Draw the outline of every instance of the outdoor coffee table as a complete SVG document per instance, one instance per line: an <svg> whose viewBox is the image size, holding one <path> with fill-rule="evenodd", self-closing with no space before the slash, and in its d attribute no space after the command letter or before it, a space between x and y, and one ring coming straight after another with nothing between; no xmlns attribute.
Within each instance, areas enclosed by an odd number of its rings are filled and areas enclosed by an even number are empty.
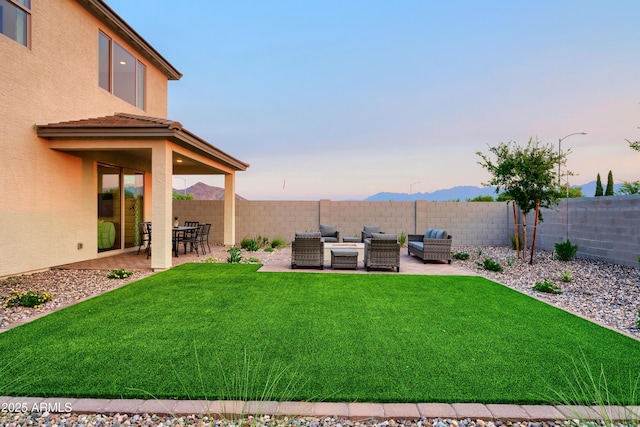
<svg viewBox="0 0 640 427"><path fill-rule="evenodd" d="M331 269L357 269L357 265L358 251L355 249L341 249L337 248L335 249L331 249Z"/></svg>

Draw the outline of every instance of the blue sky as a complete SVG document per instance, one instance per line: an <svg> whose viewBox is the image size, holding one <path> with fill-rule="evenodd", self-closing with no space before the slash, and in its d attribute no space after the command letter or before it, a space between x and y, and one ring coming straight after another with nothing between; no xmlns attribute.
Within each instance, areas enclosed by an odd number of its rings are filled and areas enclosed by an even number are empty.
<svg viewBox="0 0 640 427"><path fill-rule="evenodd" d="M595 1L530 0L458 1L339 1L325 0L291 1L197 0L181 3L165 0L106 0L109 5L185 76L169 83L169 117L212 144L252 166L237 175L237 193L249 199L294 200L357 200L382 191L418 193L461 185L480 185L489 179L476 154L502 142L515 141L524 145L531 137L558 147L558 139L575 132L588 132L562 140L562 149L572 148L567 167L577 175L570 178L570 184L583 184L612 171L616 182L640 180L640 153L630 149L625 139L640 139L640 30L637 24L640 6L637 0ZM186 177L187 187L198 181L220 186L224 183L219 177ZM175 178L174 187L184 187L184 179Z"/></svg>

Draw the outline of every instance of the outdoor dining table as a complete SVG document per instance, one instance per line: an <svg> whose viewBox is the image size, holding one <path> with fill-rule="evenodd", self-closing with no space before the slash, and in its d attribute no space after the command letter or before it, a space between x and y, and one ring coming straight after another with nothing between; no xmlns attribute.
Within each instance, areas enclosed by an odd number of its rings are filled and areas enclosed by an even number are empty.
<svg viewBox="0 0 640 427"><path fill-rule="evenodd" d="M176 227L172 227L172 239L174 254L175 258L179 256L179 244L184 238L186 232L190 231L194 231L198 229L198 227L192 226L180 226ZM185 252L186 254L186 247Z"/></svg>

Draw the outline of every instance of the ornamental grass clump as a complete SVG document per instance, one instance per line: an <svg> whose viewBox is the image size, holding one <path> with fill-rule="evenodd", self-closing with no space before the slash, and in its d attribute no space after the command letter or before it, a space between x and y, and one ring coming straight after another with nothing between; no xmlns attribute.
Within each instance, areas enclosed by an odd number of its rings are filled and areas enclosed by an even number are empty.
<svg viewBox="0 0 640 427"><path fill-rule="evenodd" d="M17 292L13 291L10 296L4 298L4 308L8 308L20 306L24 307L33 308L39 308L43 304L49 301L51 301L52 297L49 293L45 292L40 293L40 292L29 291L24 293L22 292Z"/></svg>
<svg viewBox="0 0 640 427"><path fill-rule="evenodd" d="M236 264L241 262L242 260L242 256L240 248L235 247L231 247L228 251L229 255L227 259L227 263L229 263Z"/></svg>

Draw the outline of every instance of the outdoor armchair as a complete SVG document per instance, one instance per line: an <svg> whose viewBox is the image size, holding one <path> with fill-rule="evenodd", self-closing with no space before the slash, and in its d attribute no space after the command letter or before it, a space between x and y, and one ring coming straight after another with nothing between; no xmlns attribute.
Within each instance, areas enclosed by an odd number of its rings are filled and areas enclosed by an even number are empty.
<svg viewBox="0 0 640 427"><path fill-rule="evenodd" d="M292 269L299 267L306 267L323 269L324 265L324 244L323 244L320 232L313 232L307 233L297 232L291 246L291 265Z"/></svg>
<svg viewBox="0 0 640 427"><path fill-rule="evenodd" d="M370 239L372 237L372 233L382 233L380 230L380 226L364 226L362 231L361 234L361 242L363 242L364 243L366 239Z"/></svg>
<svg viewBox="0 0 640 427"><path fill-rule="evenodd" d="M324 225L320 224L320 230L322 241L326 243L338 243L340 240L340 234L337 230L337 226L333 225Z"/></svg>
<svg viewBox="0 0 640 427"><path fill-rule="evenodd" d="M400 244L397 240L397 236L393 234L372 233L370 238L364 240L364 261L365 267L369 272L371 268L391 269L395 268L398 273L400 270Z"/></svg>

